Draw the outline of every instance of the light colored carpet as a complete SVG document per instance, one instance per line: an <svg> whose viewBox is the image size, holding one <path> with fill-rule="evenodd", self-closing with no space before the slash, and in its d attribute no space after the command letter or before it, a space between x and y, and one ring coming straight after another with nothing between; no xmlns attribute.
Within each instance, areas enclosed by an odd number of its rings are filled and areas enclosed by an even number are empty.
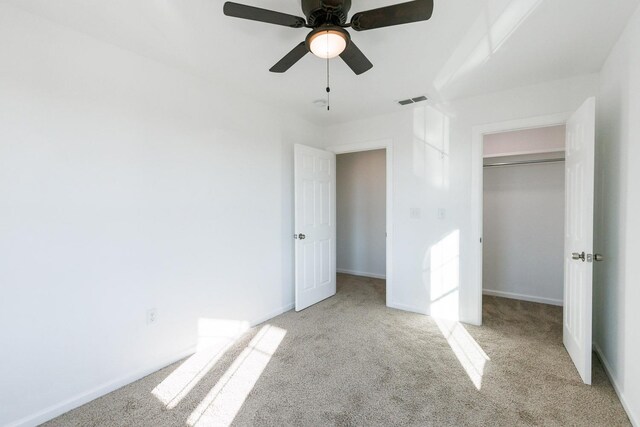
<svg viewBox="0 0 640 427"><path fill-rule="evenodd" d="M562 310L557 307L485 296L484 311L485 325L481 327L463 326L447 340L438 324L430 317L390 309L384 306L385 290L384 281L339 274L338 295L299 313L289 312L267 322L288 332L234 419L234 426L321 426L328 425L351 426L513 426L517 425L626 426L630 424L599 362L594 358L593 387L583 385L562 344ZM49 422L49 426L185 426L189 417L259 330L260 326L247 332L173 409L168 409L150 392L179 366L179 362ZM467 344L465 328L490 359L485 362L472 340Z"/></svg>

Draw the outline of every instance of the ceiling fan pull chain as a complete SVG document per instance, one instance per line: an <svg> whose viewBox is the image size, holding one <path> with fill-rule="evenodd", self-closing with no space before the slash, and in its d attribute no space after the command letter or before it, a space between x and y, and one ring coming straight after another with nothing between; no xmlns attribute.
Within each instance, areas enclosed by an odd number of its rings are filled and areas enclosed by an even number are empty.
<svg viewBox="0 0 640 427"><path fill-rule="evenodd" d="M330 111L330 72L329 59L327 56L327 85L326 89L327 95L327 111Z"/></svg>
<svg viewBox="0 0 640 427"><path fill-rule="evenodd" d="M330 88L328 87L326 88L327 92L327 111L330 111Z"/></svg>

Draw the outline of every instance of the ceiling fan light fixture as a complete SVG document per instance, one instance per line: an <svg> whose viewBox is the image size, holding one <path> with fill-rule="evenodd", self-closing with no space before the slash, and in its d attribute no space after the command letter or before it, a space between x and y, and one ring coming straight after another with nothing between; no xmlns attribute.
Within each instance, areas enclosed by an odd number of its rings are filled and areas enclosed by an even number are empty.
<svg viewBox="0 0 640 427"><path fill-rule="evenodd" d="M307 47L316 56L323 59L331 59L340 55L346 48L349 42L349 36L347 32L341 28L337 27L331 27L329 28L320 28L310 33L307 39Z"/></svg>

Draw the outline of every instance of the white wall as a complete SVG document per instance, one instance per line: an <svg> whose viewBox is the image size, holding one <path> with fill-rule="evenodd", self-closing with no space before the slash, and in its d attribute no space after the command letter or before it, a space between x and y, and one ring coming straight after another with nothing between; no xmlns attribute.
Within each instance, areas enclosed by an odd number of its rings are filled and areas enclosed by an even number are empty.
<svg viewBox="0 0 640 427"><path fill-rule="evenodd" d="M565 199L564 176L564 163L550 163L488 168L484 168L483 257L483 291L488 294L562 306L564 273L564 215Z"/></svg>
<svg viewBox="0 0 640 427"><path fill-rule="evenodd" d="M625 31L606 62L601 73L597 110L596 202L597 212L595 251L605 255L605 261L595 265L594 314L594 340L625 406L635 425L640 425L640 336L640 285L640 264L637 260L637 250L640 237L640 169L638 165L640 152L640 8L632 16Z"/></svg>
<svg viewBox="0 0 640 427"><path fill-rule="evenodd" d="M184 355L196 344L198 318L240 319L255 322L290 308L293 300L292 143L317 144L318 129L294 117L282 114L199 79L0 4L0 312L0 426L16 422L32 425ZM145 314L152 306L158 310L158 324L146 326Z"/></svg>
<svg viewBox="0 0 640 427"><path fill-rule="evenodd" d="M337 270L341 272L372 277L385 278L386 264L386 150L372 150L338 155L336 165L337 187L336 193L337 221Z"/></svg>
<svg viewBox="0 0 640 427"><path fill-rule="evenodd" d="M331 126L327 133L326 145L334 145L388 139L393 139L394 183L393 203L394 223L392 228L394 288L387 303L392 306L435 315L458 318L464 321L472 320L476 310L475 265L473 261L480 236L473 235L471 205L471 152L472 128L478 125L576 110L586 98L595 94L598 76L589 75L457 101L446 105L399 108L397 113Z"/></svg>

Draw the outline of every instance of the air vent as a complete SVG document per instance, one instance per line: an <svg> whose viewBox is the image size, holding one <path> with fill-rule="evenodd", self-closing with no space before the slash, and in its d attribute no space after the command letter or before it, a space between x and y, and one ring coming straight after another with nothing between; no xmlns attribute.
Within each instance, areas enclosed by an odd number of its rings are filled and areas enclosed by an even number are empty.
<svg viewBox="0 0 640 427"><path fill-rule="evenodd" d="M398 104L402 105L402 106L425 101L428 99L426 96L418 96L418 97L402 100L398 101Z"/></svg>

